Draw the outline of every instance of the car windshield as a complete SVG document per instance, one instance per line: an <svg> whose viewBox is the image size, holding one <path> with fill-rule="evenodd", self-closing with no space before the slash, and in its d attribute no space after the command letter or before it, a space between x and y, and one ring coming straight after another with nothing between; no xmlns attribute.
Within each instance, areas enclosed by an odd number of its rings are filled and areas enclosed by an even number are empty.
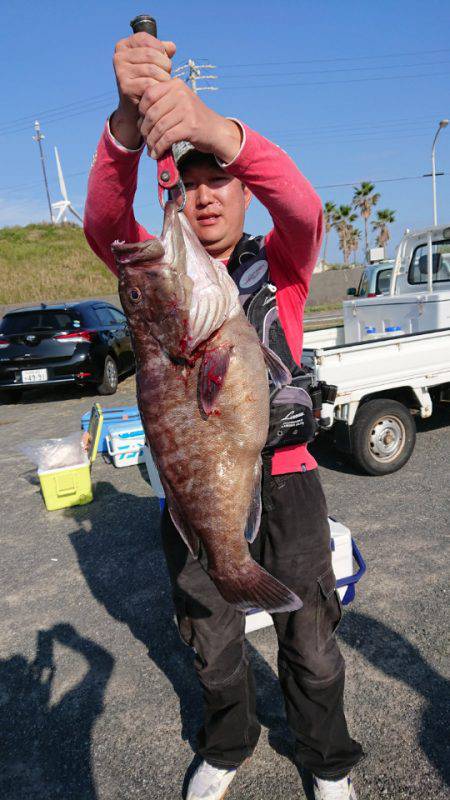
<svg viewBox="0 0 450 800"><path fill-rule="evenodd" d="M65 309L57 310L39 310L10 314L5 316L0 324L0 332L3 334L17 334L25 332L38 331L69 331L80 327L80 322Z"/></svg>

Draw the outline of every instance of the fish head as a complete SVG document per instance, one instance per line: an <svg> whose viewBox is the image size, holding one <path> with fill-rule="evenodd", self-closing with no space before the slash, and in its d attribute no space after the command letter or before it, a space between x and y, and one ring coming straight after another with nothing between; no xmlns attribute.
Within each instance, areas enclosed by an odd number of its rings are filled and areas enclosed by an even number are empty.
<svg viewBox="0 0 450 800"><path fill-rule="evenodd" d="M186 263L186 249L176 206L168 202L165 211L164 224L162 236L134 244L115 242L112 247L119 273L119 294L131 331L136 354L139 360L142 350L157 346L171 357L180 357L186 349L192 288L192 280L187 276Z"/></svg>

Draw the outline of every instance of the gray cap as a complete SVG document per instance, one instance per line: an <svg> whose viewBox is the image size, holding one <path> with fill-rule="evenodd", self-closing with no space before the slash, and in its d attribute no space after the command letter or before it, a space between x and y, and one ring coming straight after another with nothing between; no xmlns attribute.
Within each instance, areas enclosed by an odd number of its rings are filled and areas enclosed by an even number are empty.
<svg viewBox="0 0 450 800"><path fill-rule="evenodd" d="M172 151L175 162L177 167L183 159L191 152L197 152L194 146L190 142L186 141L182 141L172 145Z"/></svg>

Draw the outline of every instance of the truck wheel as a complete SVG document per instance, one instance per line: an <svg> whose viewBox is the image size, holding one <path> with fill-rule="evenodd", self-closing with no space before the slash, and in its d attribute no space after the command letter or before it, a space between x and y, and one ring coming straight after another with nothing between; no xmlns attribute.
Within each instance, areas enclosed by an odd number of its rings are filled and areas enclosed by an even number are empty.
<svg viewBox="0 0 450 800"><path fill-rule="evenodd" d="M356 415L352 430L352 453L355 461L365 472L371 475L383 475L391 473L401 468L409 459L414 449L416 437L416 428L414 420L409 411L403 404L393 400L375 399L362 405Z"/></svg>
<svg viewBox="0 0 450 800"><path fill-rule="evenodd" d="M100 395L112 395L117 391L118 381L118 369L115 360L109 355L105 358L104 366L103 379L102 383L97 386L98 391Z"/></svg>

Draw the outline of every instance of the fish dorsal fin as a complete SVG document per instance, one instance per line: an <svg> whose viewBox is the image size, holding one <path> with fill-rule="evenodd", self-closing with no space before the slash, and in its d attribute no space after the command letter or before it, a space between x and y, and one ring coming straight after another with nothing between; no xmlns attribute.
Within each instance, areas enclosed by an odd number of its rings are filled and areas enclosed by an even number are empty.
<svg viewBox="0 0 450 800"><path fill-rule="evenodd" d="M245 531L245 538L250 544L254 541L259 531L261 519L262 507L261 487L262 469L262 459L260 457L255 465L253 479L253 484L251 501Z"/></svg>

